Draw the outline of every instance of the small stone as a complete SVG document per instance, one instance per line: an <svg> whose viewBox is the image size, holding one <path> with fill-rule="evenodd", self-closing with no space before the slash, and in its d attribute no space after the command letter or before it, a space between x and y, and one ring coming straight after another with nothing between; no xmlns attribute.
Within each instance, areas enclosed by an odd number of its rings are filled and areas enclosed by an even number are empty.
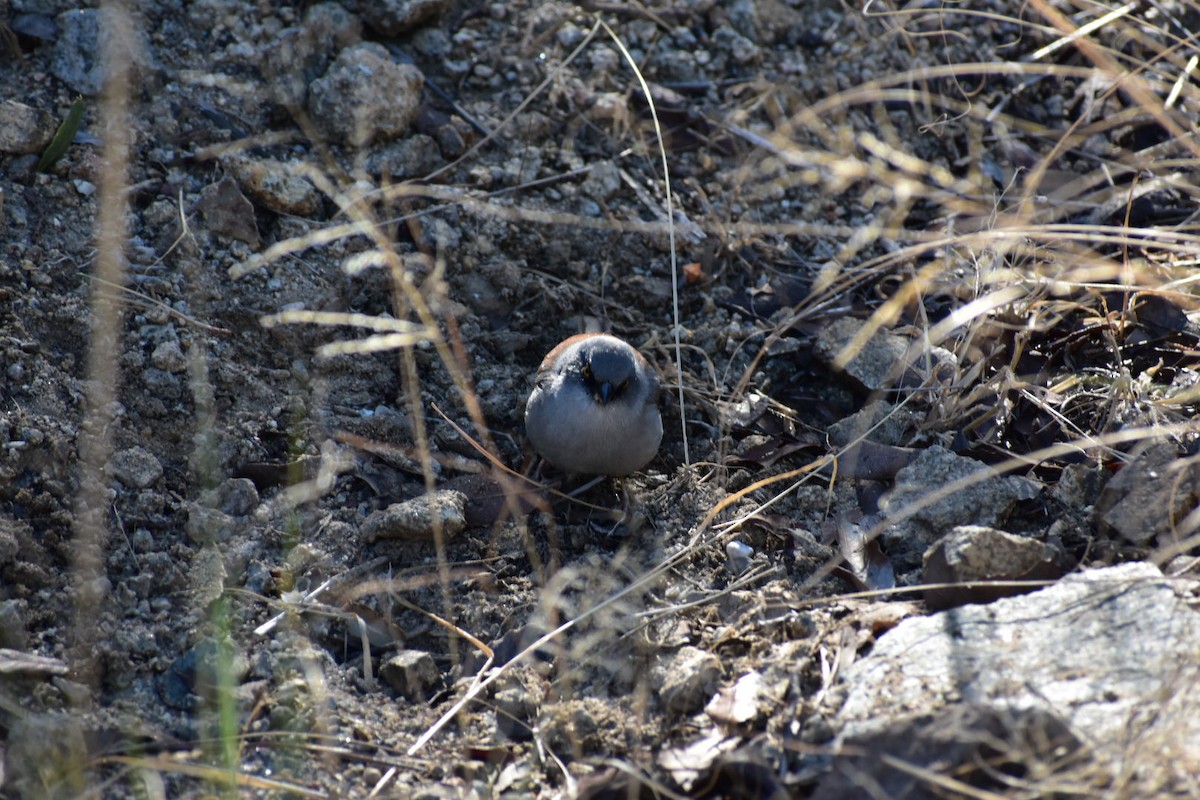
<svg viewBox="0 0 1200 800"><path fill-rule="evenodd" d="M51 679L51 683L60 691L71 707L78 708L86 707L94 698L92 689L86 684L70 680L61 676L56 676Z"/></svg>
<svg viewBox="0 0 1200 800"><path fill-rule="evenodd" d="M717 656L692 646L685 646L672 656L661 662L654 676L658 685L660 699L669 711L687 714L702 709L714 693L721 676L721 664Z"/></svg>
<svg viewBox="0 0 1200 800"><path fill-rule="evenodd" d="M58 31L51 62L51 72L75 91L87 96L97 96L103 87L107 69L102 60L107 37L122 34L107 11L94 9L75 9L59 14L56 20ZM149 40L135 24L131 24L129 32L133 34L132 41L122 43L123 50L128 53L134 67L143 71L157 68ZM136 85L140 82L135 77L130 79Z"/></svg>
<svg viewBox="0 0 1200 800"><path fill-rule="evenodd" d="M406 699L422 701L428 699L432 694L432 690L440 683L440 673L431 655L425 651L403 650L387 660L380 668L380 675L396 692Z"/></svg>
<svg viewBox="0 0 1200 800"><path fill-rule="evenodd" d="M763 706L764 682L762 674L756 671L751 671L740 678L733 686L720 689L705 706L705 712L713 721L723 725L736 727L750 722L760 716L765 716L766 710Z"/></svg>
<svg viewBox="0 0 1200 800"><path fill-rule="evenodd" d="M831 444L840 447L848 446L864 437L879 444L894 446L905 444L912 432L918 429L922 421L921 416L906 407L897 408L885 401L878 401L869 404L857 412L830 425L827 432Z"/></svg>
<svg viewBox="0 0 1200 800"><path fill-rule="evenodd" d="M1050 580L1061 576L1064 570L1059 564L1056 551L1044 542L983 526L963 525L956 528L925 552L922 584L955 584L925 590L924 597L929 608L936 611L971 603L984 603L1033 591L1037 586L997 586L995 582Z"/></svg>
<svg viewBox="0 0 1200 800"><path fill-rule="evenodd" d="M248 515L259 505L260 499L257 489L252 480L245 478L231 478L222 482L218 489L218 507L220 511L236 517Z"/></svg>
<svg viewBox="0 0 1200 800"><path fill-rule="evenodd" d="M361 14L366 24L384 37L396 37L433 20L447 12L454 4L449 0L372 0L362 3Z"/></svg>
<svg viewBox="0 0 1200 800"><path fill-rule="evenodd" d="M303 23L305 30L311 34L315 42L328 52L337 52L362 40L362 24L358 16L351 13L338 2L321 2L310 7L305 13Z"/></svg>
<svg viewBox="0 0 1200 800"><path fill-rule="evenodd" d="M886 529L881 537L884 548L899 571L922 564L925 550L955 526L974 524L996 527L1005 521L1021 501L1037 498L1041 485L1029 478L991 474L991 468L982 462L956 454L941 446L932 446L921 451L911 463L896 473L894 487L879 499L880 512L890 516L907 515L903 521ZM925 503L928 496L960 481L967 482L977 480L930 503ZM909 507L923 503L915 512L909 513Z"/></svg>
<svg viewBox="0 0 1200 800"><path fill-rule="evenodd" d="M1054 498L1074 509L1087 509L1095 505L1109 476L1103 466L1085 463L1067 464L1063 469L1057 482L1053 487L1051 493Z"/></svg>
<svg viewBox="0 0 1200 800"><path fill-rule="evenodd" d="M0 152L18 154L40 154L52 139L56 129L53 117L45 111L11 100L0 101Z"/></svg>
<svg viewBox="0 0 1200 800"><path fill-rule="evenodd" d="M597 201L606 201L622 187L622 180L618 168L610 161L603 161L594 165L581 185L580 190L583 194Z"/></svg>
<svg viewBox="0 0 1200 800"><path fill-rule="evenodd" d="M867 391L875 391L902 386L915 386L931 380L940 382L953 375L957 357L944 348L927 348L917 357L910 353L910 340L884 330L876 330L864 342L855 344L855 340L862 330L864 322L844 316L820 331L814 349L814 354L824 362L844 372L845 376Z"/></svg>
<svg viewBox="0 0 1200 800"><path fill-rule="evenodd" d="M27 609L25 601L13 599L0 602L0 648L24 651L28 646L28 634L26 624L26 615Z"/></svg>
<svg viewBox="0 0 1200 800"><path fill-rule="evenodd" d="M4 755L5 793L15 797L74 797L82 795L86 787L84 768L89 759L81 722L74 717L64 714L30 714L15 717L9 727Z"/></svg>
<svg viewBox="0 0 1200 800"><path fill-rule="evenodd" d="M187 359L178 341L171 340L159 344L152 352L150 359L154 367L173 373L180 373L185 371L187 367Z"/></svg>
<svg viewBox="0 0 1200 800"><path fill-rule="evenodd" d="M137 489L146 489L156 483L163 474L162 463L151 453L142 447L136 446L113 454L109 467L112 475L125 486Z"/></svg>
<svg viewBox="0 0 1200 800"><path fill-rule="evenodd" d="M528 690L519 683L496 692L493 701L495 710L496 730L499 738L520 742L533 739L533 721L537 711L537 703Z"/></svg>
<svg viewBox="0 0 1200 800"><path fill-rule="evenodd" d="M6 565L14 561L20 551L20 544L17 536L18 531L28 537L32 532L26 523L13 520L0 519L0 565Z"/></svg>
<svg viewBox="0 0 1200 800"><path fill-rule="evenodd" d="M206 544L227 541L237 526L236 521L222 511L199 504L192 504L189 510L186 531L190 540L199 544Z"/></svg>
<svg viewBox="0 0 1200 800"><path fill-rule="evenodd" d="M1174 544L1180 523L1200 502L1200 467L1193 458L1180 456L1174 445L1168 442L1153 442L1136 452L1132 460L1108 480L1096 503L1094 517L1101 530L1136 545L1145 545L1157 539L1159 545Z"/></svg>
<svg viewBox="0 0 1200 800"><path fill-rule="evenodd" d="M392 62L384 49L364 43L342 51L323 77L312 82L309 87L308 108L316 125L327 135L340 142L360 146L396 138L408 131L417 115L424 77L415 66Z"/></svg>
<svg viewBox="0 0 1200 800"><path fill-rule="evenodd" d="M196 207L208 228L218 235L239 240L257 249L261 241L256 222L253 205L240 190L236 181L227 174L222 180L204 187L201 191Z"/></svg>
<svg viewBox="0 0 1200 800"><path fill-rule="evenodd" d="M431 136L422 133L418 133L395 142L387 144L371 153L366 162L366 169L372 175L381 177L384 173L393 178L409 178L426 176L445 163L437 141Z"/></svg>
<svg viewBox="0 0 1200 800"><path fill-rule="evenodd" d="M731 573L735 575L742 573L748 568L754 555L754 548L740 541L735 540L729 542L726 546L727 562L726 566Z"/></svg>
<svg viewBox="0 0 1200 800"><path fill-rule="evenodd" d="M314 217L321 210L321 195L307 178L302 175L293 165L273 159L253 159L235 158L226 162L239 185L252 199L271 211L302 217Z"/></svg>
<svg viewBox="0 0 1200 800"><path fill-rule="evenodd" d="M466 528L465 509L467 498L462 492L451 490L442 490L401 503L394 504L383 510L372 513L363 524L361 533L368 543L382 538L412 541L433 541L439 524L443 538L448 541L456 537Z"/></svg>
<svg viewBox="0 0 1200 800"><path fill-rule="evenodd" d="M230 642L222 643L213 638L203 638L172 662L169 668L159 676L159 695L169 707L184 710L194 709L199 703L201 698L214 698L228 680L239 684L250 671L250 663L246 656Z"/></svg>
<svg viewBox="0 0 1200 800"><path fill-rule="evenodd" d="M574 48L582 41L585 35L584 31L569 21L562 24L556 32L555 36L559 44L566 48Z"/></svg>
<svg viewBox="0 0 1200 800"><path fill-rule="evenodd" d="M594 698L580 698L550 703L545 706L538 720L538 730L547 747L554 752L567 753L576 758L598 755L603 751L605 730L613 720L601 701Z"/></svg>
<svg viewBox="0 0 1200 800"><path fill-rule="evenodd" d="M874 391L894 386L898 381L898 376L892 375L893 368L902 361L908 349L908 342L901 337L881 330L875 332L860 345L852 344L864 325L861 321L850 317L842 317L820 331L813 352L826 364L839 367L862 388L868 391Z"/></svg>
<svg viewBox="0 0 1200 800"><path fill-rule="evenodd" d="M348 47L361 41L362 24L358 16L351 13L337 3L326 2L314 5L307 11L302 26L283 29L275 39L267 44L262 53L261 69L276 100L287 106L302 107L305 102L309 83L326 71L335 54Z"/></svg>

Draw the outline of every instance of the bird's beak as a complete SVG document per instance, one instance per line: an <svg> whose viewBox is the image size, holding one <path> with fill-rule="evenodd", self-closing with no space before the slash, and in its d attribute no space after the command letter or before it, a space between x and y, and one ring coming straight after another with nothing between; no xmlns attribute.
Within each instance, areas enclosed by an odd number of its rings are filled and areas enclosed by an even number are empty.
<svg viewBox="0 0 1200 800"><path fill-rule="evenodd" d="M607 405L613 394L613 385L608 382L603 382L597 388L597 393L602 405Z"/></svg>

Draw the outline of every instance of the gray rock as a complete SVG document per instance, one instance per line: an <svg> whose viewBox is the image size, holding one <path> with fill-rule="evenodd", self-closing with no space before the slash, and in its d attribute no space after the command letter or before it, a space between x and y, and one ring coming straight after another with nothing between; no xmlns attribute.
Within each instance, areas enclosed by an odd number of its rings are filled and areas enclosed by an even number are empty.
<svg viewBox="0 0 1200 800"><path fill-rule="evenodd" d="M362 24L358 17L335 2L314 4L306 13L302 25L285 29L263 50L261 69L269 81L272 92L277 101L287 106L302 107L306 101L309 83L324 73L336 54L345 48L361 41Z"/></svg>
<svg viewBox="0 0 1200 800"><path fill-rule="evenodd" d="M189 508L186 529L189 539L197 544L207 544L227 541L237 528L237 522L230 516L219 510L197 503L192 503Z"/></svg>
<svg viewBox="0 0 1200 800"><path fill-rule="evenodd" d="M1095 518L1101 530L1115 534L1134 544L1143 545L1157 539L1159 544L1168 544L1180 521L1200 503L1200 465L1192 458L1180 458L1175 446L1166 442L1154 442L1142 449L1134 459L1109 480L1096 503Z"/></svg>
<svg viewBox="0 0 1200 800"><path fill-rule="evenodd" d="M1094 464L1069 464L1064 467L1058 481L1052 489L1052 496L1073 509L1086 509L1095 505L1109 476L1103 467Z"/></svg>
<svg viewBox="0 0 1200 800"><path fill-rule="evenodd" d="M714 45L719 51L726 52L731 56L734 62L741 66L759 62L762 56L762 51L753 41L728 26L721 26L713 33L712 40Z"/></svg>
<svg viewBox="0 0 1200 800"><path fill-rule="evenodd" d="M40 154L52 139L56 129L54 118L48 112L11 100L0 101L0 152L19 154Z"/></svg>
<svg viewBox="0 0 1200 800"><path fill-rule="evenodd" d="M580 187L581 193L595 200L606 201L622 187L622 180L618 168L610 161L600 161L594 165Z"/></svg>
<svg viewBox="0 0 1200 800"><path fill-rule="evenodd" d="M32 534L32 530L28 524L22 521L0 518L0 565L6 565L12 563L20 552L20 541L17 534L27 537Z"/></svg>
<svg viewBox="0 0 1200 800"><path fill-rule="evenodd" d="M380 668L380 676L399 694L405 698L419 701L428 699L440 682L440 673L431 655L425 651L411 650L403 650L385 661Z"/></svg>
<svg viewBox="0 0 1200 800"><path fill-rule="evenodd" d="M178 373L184 372L187 367L187 358L178 341L171 340L163 342L156 346L151 354L150 359L152 365L167 372Z"/></svg>
<svg viewBox="0 0 1200 800"><path fill-rule="evenodd" d="M653 678L661 701L669 711L687 714L702 709L712 696L721 677L721 662L716 656L693 646L685 646L661 662L656 668Z"/></svg>
<svg viewBox="0 0 1200 800"><path fill-rule="evenodd" d="M88 96L98 95L103 88L106 68L102 61L106 38L118 34L109 11L93 9L75 9L58 15L56 19L59 35L55 43L51 66L52 73L79 93ZM121 48L130 54L134 67L144 71L158 68L148 39L141 30L131 29L132 41L121 42Z"/></svg>
<svg viewBox="0 0 1200 800"><path fill-rule="evenodd" d="M253 481L247 478L231 478L222 482L218 489L218 509L224 513L234 516L245 516L254 510L259 505L260 499L257 489Z"/></svg>
<svg viewBox="0 0 1200 800"><path fill-rule="evenodd" d="M363 523L362 534L366 541L371 542L381 538L391 538L412 541L434 541L435 533L439 525L443 537L448 541L460 534L466 527L465 513L466 495L461 492L452 490L442 490L401 503L394 504L383 510L372 513Z"/></svg>
<svg viewBox="0 0 1200 800"><path fill-rule="evenodd" d="M113 477L129 488L146 489L156 483L163 476L163 468L161 463L154 455L144 448L135 446L115 453L110 462L109 468Z"/></svg>
<svg viewBox="0 0 1200 800"><path fill-rule="evenodd" d="M381 176L385 173L392 178L403 178L422 177L434 171L444 163L438 144L433 138L425 134L417 133L395 142L387 144L371 152L366 161L366 169L372 176Z"/></svg>
<svg viewBox="0 0 1200 800"><path fill-rule="evenodd" d="M866 405L859 411L829 426L827 433L831 444L838 447L844 447L863 437L882 445L898 446L906 443L908 435L921 423L920 416L908 408L898 409L883 400Z"/></svg>
<svg viewBox="0 0 1200 800"><path fill-rule="evenodd" d="M314 217L321 209L321 195L309 180L293 165L272 159L231 158L225 162L241 189L252 199L271 211L303 217Z"/></svg>
<svg viewBox="0 0 1200 800"><path fill-rule="evenodd" d="M959 584L951 587L926 589L924 595L926 603L931 609L940 610L968 603L983 603L1032 591L1038 587L994 585L998 582L1048 580L1060 577L1064 570L1060 564L1060 553L1048 544L1029 537L1019 536L984 526L965 525L956 527L924 554L923 584Z"/></svg>
<svg viewBox="0 0 1200 800"><path fill-rule="evenodd" d="M222 180L204 187L201 191L199 200L196 205L208 229L221 236L241 240L255 249L259 247L261 240L252 204L239 188L237 182L227 174Z"/></svg>
<svg viewBox="0 0 1200 800"><path fill-rule="evenodd" d="M888 554L901 569L920 563L927 548L957 525L999 526L1006 520L1018 501L1036 497L1040 489L1034 481L1012 476L988 475L990 468L978 461L957 455L940 446L933 446L920 453L911 464L897 472L894 487L881 498L879 504L881 512L890 517L906 514L902 522L887 529L881 537ZM926 498L952 484L973 477L979 480L913 511L911 509L924 502Z"/></svg>
<svg viewBox="0 0 1200 800"><path fill-rule="evenodd" d="M367 0L362 2L360 12L367 25L385 37L394 37L405 33L442 15L452 7L452 0Z"/></svg>
<svg viewBox="0 0 1200 800"><path fill-rule="evenodd" d="M603 702L595 698L578 698L545 704L538 721L538 732L548 748L555 752L570 754L574 758L602 755L605 730L615 722L609 709Z"/></svg>
<svg viewBox="0 0 1200 800"><path fill-rule="evenodd" d="M902 385L919 385L930 380L942 381L953 375L956 363L955 356L943 348L930 348L904 367L898 366L904 362L911 343L906 339L883 330L876 331L851 354L847 349L864 326L862 321L847 316L820 330L813 353L830 366L840 367L846 376L867 391L875 391ZM838 362L848 355L850 359L843 365Z"/></svg>
<svg viewBox="0 0 1200 800"><path fill-rule="evenodd" d="M23 650L27 648L29 639L26 623L26 617L28 609L25 601L13 599L0 602L0 648Z"/></svg>
<svg viewBox="0 0 1200 800"><path fill-rule="evenodd" d="M417 116L424 77L415 66L392 62L383 49L376 46L364 44L343 50L322 78L314 81L309 85L308 107L314 122L324 133L339 142L359 146L396 138L407 132Z"/></svg>
<svg viewBox="0 0 1200 800"><path fill-rule="evenodd" d="M497 738L515 741L530 741L533 737L533 721L537 713L537 702L528 689L519 683L498 690L493 699L495 714Z"/></svg>
<svg viewBox="0 0 1200 800"><path fill-rule="evenodd" d="M56 799L81 796L89 782L85 779L84 766L88 761L88 752L81 721L67 714L31 714L15 718L9 729L4 757L5 793L12 797Z"/></svg>
<svg viewBox="0 0 1200 800"><path fill-rule="evenodd" d="M311 36L318 47L326 53L335 53L362 40L362 24L359 17L349 11L337 2L321 2L310 7L305 13L303 27Z"/></svg>
<svg viewBox="0 0 1200 800"><path fill-rule="evenodd" d="M890 377L893 368L905 355L908 345L904 338L878 330L862 346L844 366L844 373L866 390L873 391L896 384L896 379ZM862 321L849 317L843 317L821 330L814 346L814 354L827 364L834 365L862 328Z"/></svg>
<svg viewBox="0 0 1200 800"><path fill-rule="evenodd" d="M844 749L834 761L832 771L823 778L810 800L840 800L862 796L885 797L891 800L923 800L944 794L930 792L929 774L953 775L955 780L971 787L977 797L1007 797L1012 774L1046 775L1048 766L1060 775L1086 759L1086 749L1064 722L1046 711L1010 712L966 705L949 707L936 713L895 722L884 730L844 742ZM863 793L864 786L871 786L871 793Z"/></svg>
<svg viewBox="0 0 1200 800"><path fill-rule="evenodd" d="M184 392L183 383L179 376L156 367L150 367L142 371L142 377L149 395L155 400L164 405L182 400Z"/></svg>
<svg viewBox="0 0 1200 800"><path fill-rule="evenodd" d="M160 696L169 707L184 710L194 709L204 699L213 700L229 681L236 685L246 678L250 670L250 661L236 645L209 637L201 639L193 646L173 661L166 671L158 676L158 687Z"/></svg>
<svg viewBox="0 0 1200 800"><path fill-rule="evenodd" d="M894 724L963 703L1003 713L1043 712L1061 718L1103 758L1146 749L1160 759L1172 758L1193 764L1200 755L1200 696L1191 690L1200 676L1195 654L1200 648L1200 618L1180 591L1191 587L1168 581L1152 564L1132 563L1074 574L1041 591L984 605L969 605L925 617L907 619L879 638L869 655L851 666L841 677L848 693L835 718L841 740L872 735Z"/></svg>

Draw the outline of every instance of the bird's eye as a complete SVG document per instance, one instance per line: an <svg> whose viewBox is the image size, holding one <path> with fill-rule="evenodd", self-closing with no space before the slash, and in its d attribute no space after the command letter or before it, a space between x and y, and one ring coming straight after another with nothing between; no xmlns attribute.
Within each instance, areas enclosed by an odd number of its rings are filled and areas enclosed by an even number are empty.
<svg viewBox="0 0 1200 800"><path fill-rule="evenodd" d="M590 380L592 377L592 371L589 365L585 365L582 370L582 375L585 380Z"/></svg>
<svg viewBox="0 0 1200 800"><path fill-rule="evenodd" d="M619 390L623 392L626 390L629 384L629 379L625 379L620 385Z"/></svg>

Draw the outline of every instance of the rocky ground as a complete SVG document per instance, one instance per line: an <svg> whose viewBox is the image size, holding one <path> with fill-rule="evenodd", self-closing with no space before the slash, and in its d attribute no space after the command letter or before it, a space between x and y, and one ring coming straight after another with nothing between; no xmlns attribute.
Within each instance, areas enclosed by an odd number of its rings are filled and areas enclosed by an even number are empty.
<svg viewBox="0 0 1200 800"><path fill-rule="evenodd" d="M779 0L588 5L400 0L293 5L210 0L79 9L62 0L0 2L0 415L0 705L6 796L208 796L215 793L342 797L467 798L1196 796L1194 536L1200 488L1191 424L1197 383L1193 216L1197 94L1186 70L1198 8L1159 4L1120 12L1074 44L1060 36L1096 18L1091 8L999 3L958 11ZM537 466L522 436L522 409L541 356L567 334L608 329L636 344L663 377L666 438L646 471L564 497L584 481ZM103 313L115 307L117 339L105 344ZM124 270L114 271L106 241L123 243ZM667 215L661 142L676 212Z"/></svg>

